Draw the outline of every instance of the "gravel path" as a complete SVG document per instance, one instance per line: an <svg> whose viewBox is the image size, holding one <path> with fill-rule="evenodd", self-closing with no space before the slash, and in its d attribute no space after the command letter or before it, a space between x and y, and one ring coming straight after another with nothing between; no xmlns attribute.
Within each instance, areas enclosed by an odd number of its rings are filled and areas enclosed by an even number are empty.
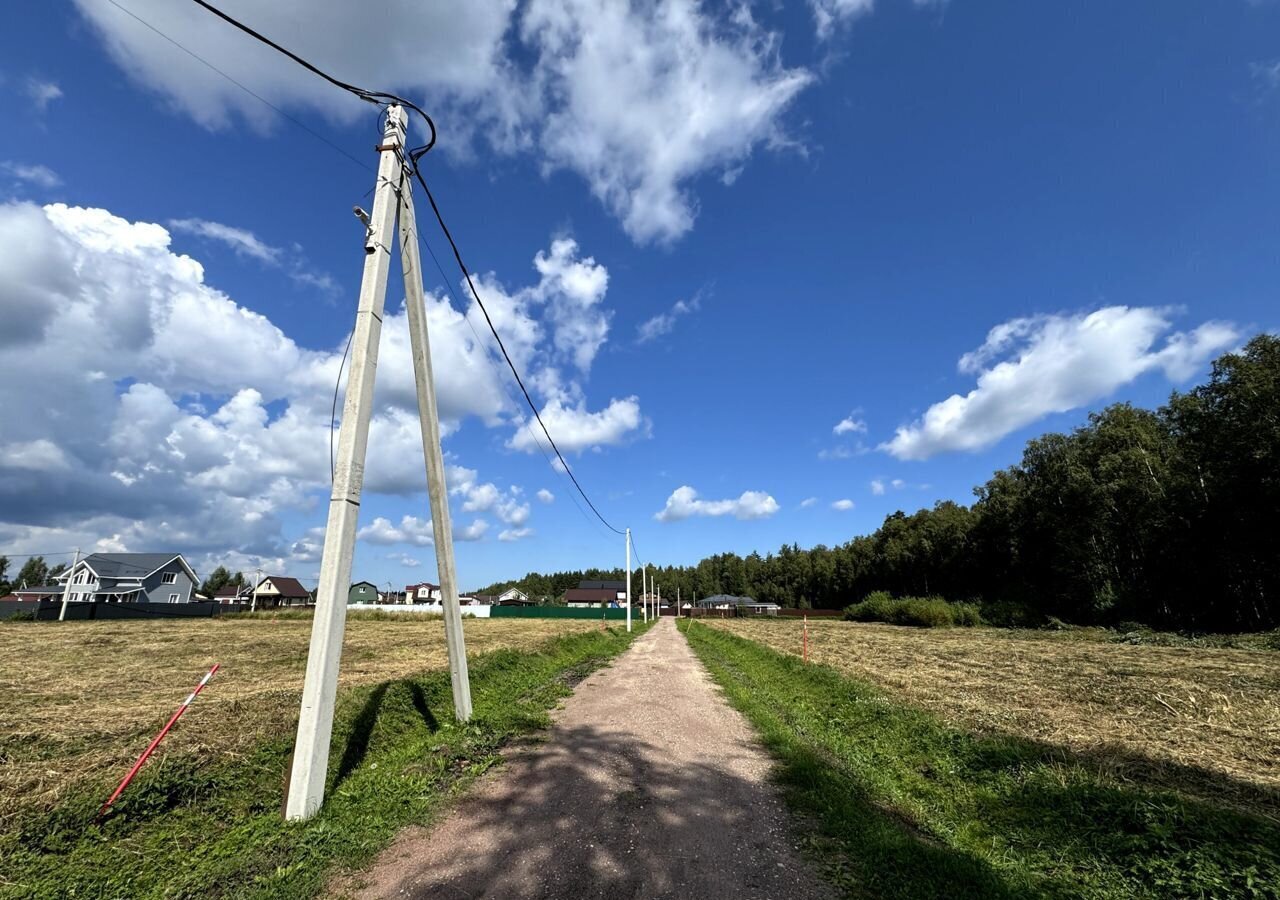
<svg viewBox="0 0 1280 900"><path fill-rule="evenodd" d="M788 816L767 777L771 763L743 718L726 704L670 619L664 619L613 664L587 678L565 703L545 741L515 749L501 768L483 778L447 817L433 829L409 828L349 890L361 898L722 898L808 900L835 896L794 849Z"/></svg>

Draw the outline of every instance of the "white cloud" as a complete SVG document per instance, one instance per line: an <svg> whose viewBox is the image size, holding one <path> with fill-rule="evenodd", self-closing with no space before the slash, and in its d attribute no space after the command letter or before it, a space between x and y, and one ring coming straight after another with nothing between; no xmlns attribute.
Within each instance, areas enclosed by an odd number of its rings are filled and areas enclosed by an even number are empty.
<svg viewBox="0 0 1280 900"><path fill-rule="evenodd" d="M406 555L401 555L397 556L393 555L391 558L395 559L401 566L408 568L418 568L421 564L420 560Z"/></svg>
<svg viewBox="0 0 1280 900"><path fill-rule="evenodd" d="M544 504L549 504L555 501L555 495L550 491L544 488L539 490L536 494L537 499Z"/></svg>
<svg viewBox="0 0 1280 900"><path fill-rule="evenodd" d="M463 512L477 512L488 511L499 501L501 494L498 488L491 482L471 487L466 493L466 499L461 507Z"/></svg>
<svg viewBox="0 0 1280 900"><path fill-rule="evenodd" d="M39 111L44 112L51 103L63 96L63 91L56 83L33 77L28 77L24 85L25 93Z"/></svg>
<svg viewBox="0 0 1280 900"><path fill-rule="evenodd" d="M880 496L886 494L886 486L884 481L880 479L875 479L870 482L870 487L872 495Z"/></svg>
<svg viewBox="0 0 1280 900"><path fill-rule="evenodd" d="M620 444L633 435L647 433L648 425L641 413L637 396L622 399L612 399L606 408L597 412L589 412L581 402L576 406L566 406L558 399L551 400L540 412L542 420L554 438L557 445L564 453L579 452L583 449ZM538 444L531 428L525 428L521 419L520 427L507 442L507 447L525 452L536 452Z"/></svg>
<svg viewBox="0 0 1280 900"><path fill-rule="evenodd" d="M695 516L708 516L713 517L731 515L741 520L749 520L766 518L776 513L780 507L773 497L766 493L757 491L746 491L739 498L713 501L698 499L697 491L689 486L682 486L674 491L668 499L664 509L656 514L654 518L664 522L678 521Z"/></svg>
<svg viewBox="0 0 1280 900"><path fill-rule="evenodd" d="M815 78L806 70L784 66L779 57L780 36L756 26L745 5L724 9L688 0L618 3L605 0L549 0L391 4L373 18L358 4L314 4L298 0L279 0L252 7L252 26L321 65L338 66L347 80L424 99L440 125L442 150L466 157L474 140L484 140L498 153L532 153L546 169L574 171L636 241L672 241L691 228L698 207L689 187L700 175L737 170L759 148L792 144L781 119L791 103ZM111 5L92 0L74 0L118 65L135 81L158 92L209 129L228 128L238 115L264 131L275 122L271 110ZM199 47L202 58L239 79L276 107L313 109L330 118L351 122L364 118L366 106L215 20L198 7L161 0L131 0L131 10L182 45Z"/></svg>
<svg viewBox="0 0 1280 900"><path fill-rule="evenodd" d="M281 253L279 249L268 245L250 231L216 222L195 218L171 219L168 223L170 230L192 234L218 241L233 249L237 254L251 257L265 263L275 265L278 261Z"/></svg>
<svg viewBox="0 0 1280 900"><path fill-rule="evenodd" d="M58 174L45 165L37 164L24 164L12 161L0 161L0 170L18 181L49 189L59 186L62 182Z"/></svg>
<svg viewBox="0 0 1280 900"><path fill-rule="evenodd" d="M534 529L526 527L524 528L515 528L503 530L499 535L498 539L503 542L514 542L528 537L534 535Z"/></svg>
<svg viewBox="0 0 1280 900"><path fill-rule="evenodd" d="M637 343L643 344L669 333L673 330L678 319L700 309L700 297L696 295L688 301L679 300L669 310L643 322L638 329Z"/></svg>
<svg viewBox="0 0 1280 900"><path fill-rule="evenodd" d="M460 529L454 530L454 536L455 540L464 541L478 541L482 539L490 526L487 521L480 519L475 519L471 524Z"/></svg>
<svg viewBox="0 0 1280 900"><path fill-rule="evenodd" d="M357 533L357 539L373 545L385 545L408 544L416 546L431 546L433 542L433 522L405 514L397 526L385 517L377 517L369 524L361 528Z"/></svg>
<svg viewBox="0 0 1280 900"><path fill-rule="evenodd" d="M977 386L965 395L956 394L931 406L920 420L897 429L895 437L879 447L900 459L922 460L943 452L980 450L1049 414L1068 411L1104 398L1147 372L1159 371L1174 382L1192 377L1213 356L1237 344L1242 333L1231 323L1210 321L1189 332L1172 333L1159 343L1171 326L1169 309L1115 306L1077 315L1046 315L1012 320L992 328L983 346L960 357L960 372L977 376Z"/></svg>
<svg viewBox="0 0 1280 900"><path fill-rule="evenodd" d="M284 269L287 275L298 284L317 289L324 294L334 294L338 287L334 279L326 273L315 270L302 252L301 247L295 244L290 251L270 245L249 230L198 218L170 219L168 225L171 231L193 235L218 242L232 249L237 256L249 257L271 267Z"/></svg>
<svg viewBox="0 0 1280 900"><path fill-rule="evenodd" d="M895 489L901 489L907 485L904 480L895 478L891 482L891 486Z"/></svg>
<svg viewBox="0 0 1280 900"><path fill-rule="evenodd" d="M855 418L852 414L839 422L833 429L833 434L837 435L841 435L849 433L866 433L867 429L865 421Z"/></svg>
<svg viewBox="0 0 1280 900"><path fill-rule="evenodd" d="M820 38L829 38L838 24L849 21L872 11L875 0L809 0L810 6L814 14L816 29Z"/></svg>
<svg viewBox="0 0 1280 900"><path fill-rule="evenodd" d="M855 506L854 501L846 498L835 501L831 504L831 509L839 511L845 511L852 510Z"/></svg>
<svg viewBox="0 0 1280 900"><path fill-rule="evenodd" d="M813 506L818 502L818 498L814 497L809 497L799 503L801 508L809 508Z"/></svg>
<svg viewBox="0 0 1280 900"><path fill-rule="evenodd" d="M346 335L321 350L302 347L269 319L243 307L208 283L200 261L172 251L169 230L157 224L126 221L104 210L11 202L0 209L0 294L0 419L0 538L9 549L102 545L138 550L180 545L199 566L202 556L232 565L260 564L277 570L318 560L322 536L295 524L322 514L329 484L330 401ZM366 492L422 496L426 482L404 308L385 315L364 483ZM486 345L477 342L465 315L443 297L428 296L427 307L442 424L447 437L471 417L492 428L510 428L514 411ZM605 281L596 264L564 248L541 257L551 265L517 314L534 336L528 356L537 375L576 365L573 350L561 355L540 336L560 328L549 311L556 292L596 307ZM562 427L566 452L618 442L649 428L633 396L591 413L579 382L560 380L558 399L547 406L551 427ZM510 531L519 532L530 524L531 505L517 488L498 489L471 468L447 466L449 491L468 512L488 511ZM411 517L366 523L363 541L425 546L429 535L425 521ZM489 524L478 518L459 530L458 539L482 539ZM29 414L36 396L41 415Z"/></svg>
<svg viewBox="0 0 1280 900"><path fill-rule="evenodd" d="M0 445L0 468L7 468L49 472L64 470L70 467L67 456L57 445L46 439L39 439L28 442Z"/></svg>

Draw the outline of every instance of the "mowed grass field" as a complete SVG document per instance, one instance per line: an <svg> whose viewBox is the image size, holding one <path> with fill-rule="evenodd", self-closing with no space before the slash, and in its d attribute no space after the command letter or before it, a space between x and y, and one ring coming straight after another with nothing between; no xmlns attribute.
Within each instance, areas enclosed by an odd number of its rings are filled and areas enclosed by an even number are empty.
<svg viewBox="0 0 1280 900"><path fill-rule="evenodd" d="M778 776L788 800L810 825L804 842L850 897L1161 898L1280 897L1280 793L1275 784L1277 651L1117 645L1090 635L971 629L940 630L830 622L810 624L811 664L802 663L800 622L707 620L681 623L692 646L733 705L748 717L779 761Z"/></svg>
<svg viewBox="0 0 1280 900"><path fill-rule="evenodd" d="M1130 645L1100 640L1092 633L967 628L927 629L860 623L809 621L809 659L880 687L904 701L935 714L948 723L979 734L1011 734L1070 751L1118 779L1146 782L1260 811L1280 821L1280 651ZM706 620L709 624L789 654L801 652L802 626L799 621Z"/></svg>
<svg viewBox="0 0 1280 900"><path fill-rule="evenodd" d="M120 778L204 673L216 662L222 668L157 751L152 763L181 756L200 766L233 764L247 759L266 739L293 738L312 624L311 617L286 614L161 621L28 622L0 623L0 835L15 818L54 807L70 794ZM356 613L348 617L340 678L341 688L380 683L447 668L442 619L409 613L373 618ZM528 650L565 635L601 629L589 620L465 619L468 657L504 648Z"/></svg>

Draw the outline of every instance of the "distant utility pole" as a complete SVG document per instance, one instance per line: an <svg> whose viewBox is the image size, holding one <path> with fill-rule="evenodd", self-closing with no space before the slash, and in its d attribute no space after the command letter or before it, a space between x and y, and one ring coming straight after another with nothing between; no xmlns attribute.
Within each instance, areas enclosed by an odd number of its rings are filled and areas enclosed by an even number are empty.
<svg viewBox="0 0 1280 900"><path fill-rule="evenodd" d="M644 607L646 620L648 619L648 604L647 581L646 572L647 574L647 566L642 565L642 602Z"/></svg>
<svg viewBox="0 0 1280 900"><path fill-rule="evenodd" d="M626 618L627 632L630 633L632 629L632 605L631 582L631 533L629 527L626 530Z"/></svg>
<svg viewBox="0 0 1280 900"><path fill-rule="evenodd" d="M64 621L66 616L69 600L70 592L76 569L78 565L80 552L79 548L76 548L73 565L67 574L67 581L64 590L59 617L59 621ZM38 609L39 603L36 604Z"/></svg>
<svg viewBox="0 0 1280 900"><path fill-rule="evenodd" d="M399 105L387 109L371 216L356 212L366 225L365 258L356 323L352 339L350 373L344 402L311 639L286 810L288 820L309 819L321 806L327 773L339 667L373 399L378 350L397 214L408 320L444 614L446 638L456 716L461 722L470 719L472 710L443 463L410 175L403 157L406 140L405 112Z"/></svg>
<svg viewBox="0 0 1280 900"><path fill-rule="evenodd" d="M251 595L251 613L256 612L256 602L258 595L258 591L262 578L261 568L255 570L255 580L253 589Z"/></svg>

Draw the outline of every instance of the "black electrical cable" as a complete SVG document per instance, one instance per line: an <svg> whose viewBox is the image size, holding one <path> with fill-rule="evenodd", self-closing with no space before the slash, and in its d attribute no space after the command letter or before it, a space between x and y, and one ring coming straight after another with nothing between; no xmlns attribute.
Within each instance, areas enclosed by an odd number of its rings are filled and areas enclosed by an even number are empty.
<svg viewBox="0 0 1280 900"><path fill-rule="evenodd" d="M592 511L609 530L619 535L625 535L625 531L615 528L597 509L573 473L551 435L490 317L473 282L471 275L461 256L459 248L444 220L434 196L422 176L418 165L413 165L411 171L423 189L439 225L451 248L457 263L473 296L498 344L500 350L525 398L564 470Z"/></svg>
<svg viewBox="0 0 1280 900"><path fill-rule="evenodd" d="M330 75L308 61L255 30L232 17L205 0L192 0L197 4L239 30L279 52L331 84L373 104L394 103L408 107L422 117L428 128L430 137L426 144L409 151L410 158L416 160L432 149L436 141L436 130L434 122L428 114L413 102L394 94L366 89L340 80Z"/></svg>
<svg viewBox="0 0 1280 900"><path fill-rule="evenodd" d="M114 0L106 0L111 4L171 44L189 55L246 93L352 162L367 170L373 170L370 166L314 130L298 119L276 106L218 67L165 33L129 9Z"/></svg>
<svg viewBox="0 0 1280 900"><path fill-rule="evenodd" d="M430 116L414 103L398 95L365 89L340 80L328 74L303 58L225 13L205 0L192 1L248 35L281 53L326 81L368 102L376 104L395 103L409 108L422 117L429 130L430 138L426 144L408 151L409 162L407 166L424 190L437 221L450 245L457 263L477 304L481 310L490 329L528 404L564 470L592 511L609 530L621 536L626 533L613 526L599 511L581 486L547 428L474 285L471 275L462 258L459 249L421 172L418 164L421 157L433 147L436 141L436 128Z"/></svg>

